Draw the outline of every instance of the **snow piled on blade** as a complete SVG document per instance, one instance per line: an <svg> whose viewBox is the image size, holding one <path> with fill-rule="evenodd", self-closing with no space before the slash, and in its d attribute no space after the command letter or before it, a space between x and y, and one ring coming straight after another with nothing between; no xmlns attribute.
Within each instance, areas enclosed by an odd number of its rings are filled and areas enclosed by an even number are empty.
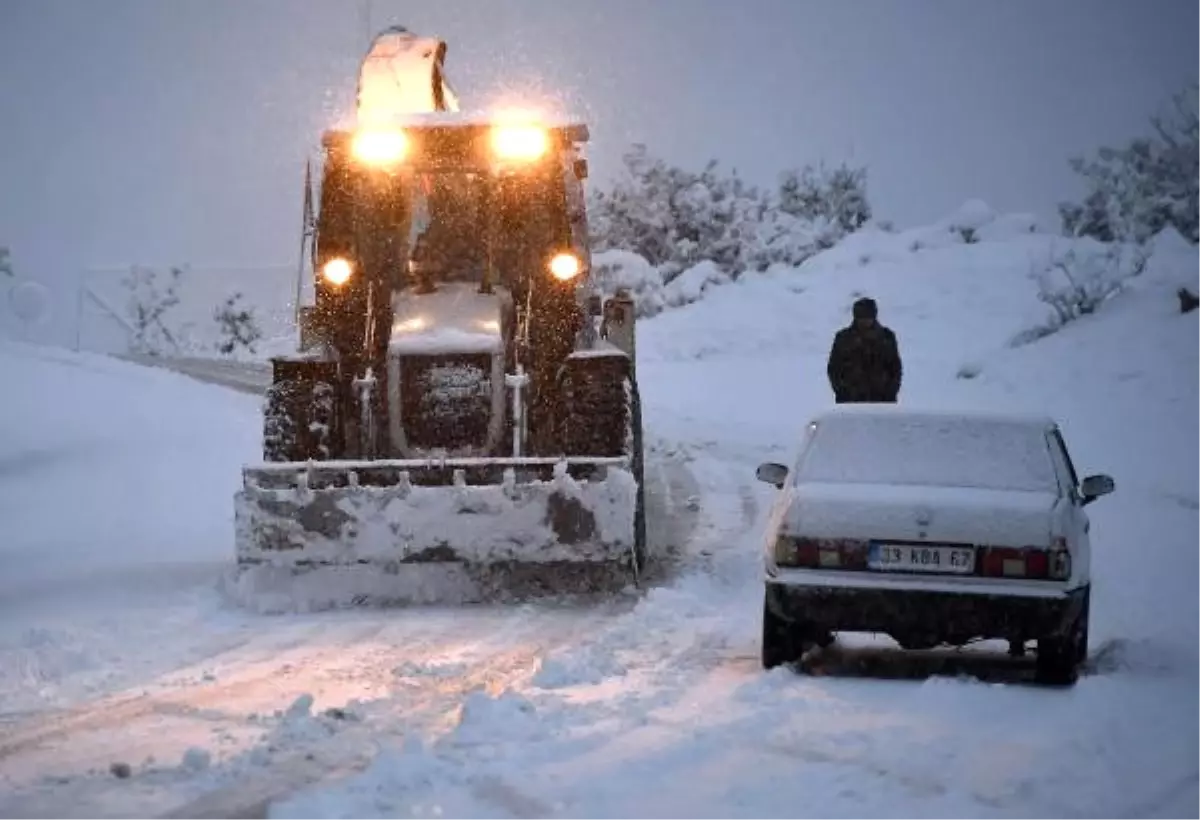
<svg viewBox="0 0 1200 820"><path fill-rule="evenodd" d="M637 485L629 470L609 465L601 478L574 480L563 464L551 480L516 481L510 478L500 485L464 485L263 489L250 482L235 498L236 549L240 572L226 588L238 602L265 611L324 609L372 602L377 604L477 602L519 591L521 574L541 575L553 593L555 582L564 585L560 592L589 592L608 575L620 588L631 582Z"/></svg>
<svg viewBox="0 0 1200 820"><path fill-rule="evenodd" d="M622 556L631 549L637 484L628 469L609 468L604 479L577 481L564 474L550 481L536 481L499 485L360 487L278 490L249 487L238 493L236 503L239 561L288 565L309 562L352 564L367 561L421 562L447 560L474 562L509 561L603 560ZM575 520L568 527L555 519L568 516Z"/></svg>

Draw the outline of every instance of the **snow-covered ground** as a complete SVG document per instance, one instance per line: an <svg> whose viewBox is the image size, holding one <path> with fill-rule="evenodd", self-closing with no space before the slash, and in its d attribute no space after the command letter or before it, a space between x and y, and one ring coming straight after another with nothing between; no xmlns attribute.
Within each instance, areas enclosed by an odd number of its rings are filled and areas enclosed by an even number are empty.
<svg viewBox="0 0 1200 820"><path fill-rule="evenodd" d="M1023 217L988 218L975 245L944 239L948 229L857 236L800 267L704 287L699 300L644 321L639 332L639 372L649 429L663 442L658 459L686 465L699 487L699 513L688 546L697 568L633 606L428 609L268 617L230 608L218 597L215 580L231 557L231 499L241 463L257 452L256 399L131 364L12 345L0 348L0 375L17 399L0 406L0 514L6 525L0 562L0 815L353 816L1187 816L1199 812L1197 731L1197 313L1179 315L1173 289L1197 281L1197 250L1163 236L1145 272L1097 312L1029 345L1010 347L1013 337L1046 321L1028 272L1066 241L1031 232ZM756 538L773 490L752 481L758 461L789 457L806 417L830 402L823 369L830 339L859 293L875 296L905 355L904 404L1048 411L1060 419L1080 471L1112 473L1118 492L1091 507L1095 553L1090 672L1069 691L926 674L954 653L927 653L905 663L871 639L849 640L809 677L758 666L761 593ZM976 652L967 669L989 675L1002 663ZM112 763L129 764L128 778L109 773Z"/></svg>

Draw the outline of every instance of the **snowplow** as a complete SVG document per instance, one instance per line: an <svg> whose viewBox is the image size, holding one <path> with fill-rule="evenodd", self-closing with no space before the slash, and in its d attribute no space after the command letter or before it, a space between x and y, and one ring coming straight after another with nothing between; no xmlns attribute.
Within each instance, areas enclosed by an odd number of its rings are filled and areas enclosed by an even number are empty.
<svg viewBox="0 0 1200 820"><path fill-rule="evenodd" d="M641 410L635 370L633 301L622 291L606 299L592 285L584 197L586 124L521 115L461 112L444 72L445 44L396 27L376 36L360 68L357 119L352 127L324 132L316 195L306 189L308 239L301 248L312 280L312 301L300 310L296 352L272 359L272 381L264 401L262 462L246 466L235 502L237 584L243 594L279 594L314 605L479 602L607 591L638 582L646 557Z"/></svg>

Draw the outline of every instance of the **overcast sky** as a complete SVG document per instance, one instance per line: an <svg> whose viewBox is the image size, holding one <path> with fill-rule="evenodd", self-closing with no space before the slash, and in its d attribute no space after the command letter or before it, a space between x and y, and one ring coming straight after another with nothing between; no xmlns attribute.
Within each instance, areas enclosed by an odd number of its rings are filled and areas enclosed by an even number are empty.
<svg viewBox="0 0 1200 820"><path fill-rule="evenodd" d="M636 139L673 161L697 166L713 156L756 182L771 182L780 169L822 159L866 164L876 214L906 226L938 218L969 198L982 198L998 209L1033 211L1052 219L1056 201L1077 191L1067 157L1142 132L1148 116L1186 82L1197 80L1198 5L1195 0L452 0L372 0L373 29L396 23L449 41L448 71L466 105L544 94L586 115L592 127L591 158L598 181L611 173L625 145ZM187 262L195 267L295 262L303 160L322 130L352 105L357 63L367 42L360 0L0 0L0 244L10 244L18 273L44 279L68 278L84 266Z"/></svg>

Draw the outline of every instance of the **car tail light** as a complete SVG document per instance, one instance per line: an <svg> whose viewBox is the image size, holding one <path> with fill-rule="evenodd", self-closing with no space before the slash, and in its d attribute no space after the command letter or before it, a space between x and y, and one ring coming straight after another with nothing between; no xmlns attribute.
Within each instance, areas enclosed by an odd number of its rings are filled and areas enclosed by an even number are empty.
<svg viewBox="0 0 1200 820"><path fill-rule="evenodd" d="M978 565L980 574L991 577L998 577L1065 580L1070 576L1070 557L1064 539L1058 538L1050 550L1033 547L1027 547L1023 549L999 547L982 548Z"/></svg>
<svg viewBox="0 0 1200 820"><path fill-rule="evenodd" d="M787 536L779 536L775 546L775 561L778 566L826 569L866 569L867 542L850 539L825 539Z"/></svg>
<svg viewBox="0 0 1200 820"><path fill-rule="evenodd" d="M1062 537L1056 537L1053 546L1048 555L1048 562L1049 566L1048 573L1049 577L1056 580L1066 580L1070 578L1072 569L1071 556L1066 543L1066 539Z"/></svg>

